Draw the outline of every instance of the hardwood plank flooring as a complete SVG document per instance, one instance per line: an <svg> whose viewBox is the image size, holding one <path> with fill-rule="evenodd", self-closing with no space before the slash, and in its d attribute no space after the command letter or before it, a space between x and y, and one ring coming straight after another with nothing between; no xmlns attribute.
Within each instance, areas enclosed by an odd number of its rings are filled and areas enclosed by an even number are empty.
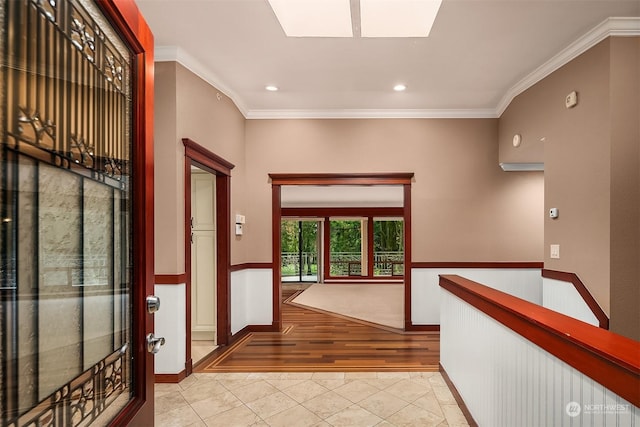
<svg viewBox="0 0 640 427"><path fill-rule="evenodd" d="M278 333L268 332L252 332L226 348L219 349L196 367L195 372L309 372L326 371L343 372L366 371L437 371L439 359L439 332L419 332L405 333L355 320L308 309L288 303L300 291L284 288L283 293L283 331Z"/></svg>

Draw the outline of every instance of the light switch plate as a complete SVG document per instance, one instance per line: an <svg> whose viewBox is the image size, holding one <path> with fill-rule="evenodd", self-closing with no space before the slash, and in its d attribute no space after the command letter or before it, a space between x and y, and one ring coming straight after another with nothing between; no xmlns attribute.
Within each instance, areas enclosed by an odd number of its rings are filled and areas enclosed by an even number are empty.
<svg viewBox="0 0 640 427"><path fill-rule="evenodd" d="M560 257L560 245L558 244L554 244L550 245L550 258L555 259L559 259Z"/></svg>

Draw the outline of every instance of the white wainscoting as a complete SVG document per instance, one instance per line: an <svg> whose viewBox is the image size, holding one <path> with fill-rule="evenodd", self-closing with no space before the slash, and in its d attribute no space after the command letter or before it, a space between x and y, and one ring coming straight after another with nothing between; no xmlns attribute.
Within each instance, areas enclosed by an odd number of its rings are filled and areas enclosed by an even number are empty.
<svg viewBox="0 0 640 427"><path fill-rule="evenodd" d="M615 426L640 427L640 410L633 405L562 361L444 289L441 296L442 309L441 313L440 356L441 363L479 426L497 427L556 426L595 426L602 427ZM575 418L568 415L567 408L573 401L579 405L581 411Z"/></svg>
<svg viewBox="0 0 640 427"><path fill-rule="evenodd" d="M183 282L179 284L171 285L164 284L160 285L155 285L155 295L159 297L161 301L160 310L154 314L154 334L158 337L165 337L165 344L155 356L155 374L176 374L181 372L185 369L186 351L186 302L185 298L186 286Z"/></svg>
<svg viewBox="0 0 640 427"><path fill-rule="evenodd" d="M411 303L412 325L435 325L440 324L440 301L441 289L439 285L439 275L443 274L452 275L459 275L536 304L542 305L542 280L540 268L524 269L484 268L413 268L411 272L412 299Z"/></svg>
<svg viewBox="0 0 640 427"><path fill-rule="evenodd" d="M547 308L585 322L595 326L599 326L598 320L572 283L549 278L543 278L542 297L542 305Z"/></svg>
<svg viewBox="0 0 640 427"><path fill-rule="evenodd" d="M273 321L272 290L272 269L245 269L243 270L235 271L231 273L231 333L234 334L241 330L248 325L272 325Z"/></svg>

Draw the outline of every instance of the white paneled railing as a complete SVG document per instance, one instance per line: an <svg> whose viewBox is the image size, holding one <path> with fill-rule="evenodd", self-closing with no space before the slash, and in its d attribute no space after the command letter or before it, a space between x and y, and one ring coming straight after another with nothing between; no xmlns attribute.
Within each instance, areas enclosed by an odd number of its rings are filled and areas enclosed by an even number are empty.
<svg viewBox="0 0 640 427"><path fill-rule="evenodd" d="M504 427L517 426L621 426L640 427L640 411L637 406L640 401L640 343L576 320L457 276L441 276L440 285L443 289L441 300L441 364L463 399L472 416L479 426Z"/></svg>

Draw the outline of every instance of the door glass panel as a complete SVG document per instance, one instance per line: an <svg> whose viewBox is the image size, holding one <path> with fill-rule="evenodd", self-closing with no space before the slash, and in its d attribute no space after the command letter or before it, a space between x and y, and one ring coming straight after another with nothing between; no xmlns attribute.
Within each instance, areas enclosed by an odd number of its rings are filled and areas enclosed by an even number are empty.
<svg viewBox="0 0 640 427"><path fill-rule="evenodd" d="M376 218L374 221L373 231L374 249L374 276L401 276L404 274L403 225L403 221L396 219Z"/></svg>
<svg viewBox="0 0 640 427"><path fill-rule="evenodd" d="M300 275L299 248L300 242L299 221L295 220L281 220L281 275L282 281L295 282L299 280Z"/></svg>
<svg viewBox="0 0 640 427"><path fill-rule="evenodd" d="M318 222L314 220L315 221L300 221L301 238L299 264L300 262L300 282L318 282L318 262L319 258L318 245Z"/></svg>
<svg viewBox="0 0 640 427"><path fill-rule="evenodd" d="M366 268L363 268L363 250L362 246L363 242L363 220L340 220L332 219L330 222L330 276L361 276L367 274Z"/></svg>
<svg viewBox="0 0 640 427"><path fill-rule="evenodd" d="M319 260L318 238L319 222L316 220L298 220L284 219L281 225L281 246L282 250L281 259L281 272L282 280L286 282L318 282Z"/></svg>
<svg viewBox="0 0 640 427"><path fill-rule="evenodd" d="M0 413L4 425L106 425L131 398L131 292L132 288L131 175L131 55L95 5L87 0L7 0L0 2L0 135L0 348Z"/></svg>

